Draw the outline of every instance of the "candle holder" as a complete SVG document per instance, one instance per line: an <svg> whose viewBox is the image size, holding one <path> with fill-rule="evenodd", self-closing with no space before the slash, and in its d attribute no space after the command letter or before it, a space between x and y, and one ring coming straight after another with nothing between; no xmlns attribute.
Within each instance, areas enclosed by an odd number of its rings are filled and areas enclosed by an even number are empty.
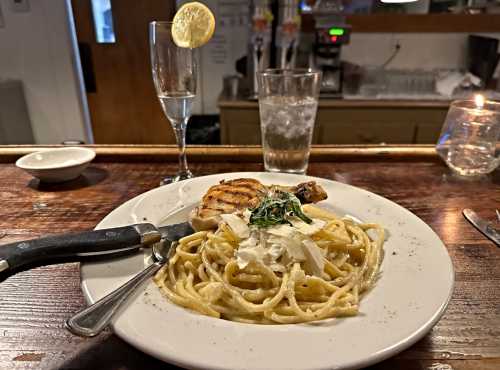
<svg viewBox="0 0 500 370"><path fill-rule="evenodd" d="M492 172L499 164L499 158L500 148L498 143L500 135L500 102L485 101L483 95L476 95L475 100L464 100L451 102L436 148L439 155L453 171L462 176L479 176Z"/></svg>

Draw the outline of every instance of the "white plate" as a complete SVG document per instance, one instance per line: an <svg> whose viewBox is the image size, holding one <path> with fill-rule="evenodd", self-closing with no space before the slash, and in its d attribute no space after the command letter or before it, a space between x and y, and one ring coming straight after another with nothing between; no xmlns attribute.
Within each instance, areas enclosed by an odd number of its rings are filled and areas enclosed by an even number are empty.
<svg viewBox="0 0 500 370"><path fill-rule="evenodd" d="M114 321L113 328L116 334L135 347L162 360L189 368L218 369L347 369L363 367L390 357L407 348L424 336L441 317L452 294L454 277L452 263L444 245L430 227L409 211L386 199L361 189L333 181L296 175L261 173L230 173L197 178L155 189L127 202L112 212L99 224L98 228L119 226L147 219L159 225L166 215L180 209L189 210L197 202L210 186L226 178L253 177L267 184L295 184L308 180L315 180L323 186L328 194L328 199L321 204L341 214L350 214L362 220L381 223L390 233L384 247L385 255L381 268L382 274L374 289L362 300L359 316L310 324L290 325L256 325L236 323L199 315L168 302L151 282L138 294ZM107 262L84 264L81 270L83 291L88 302L94 302L127 280L144 267L144 255L137 255Z"/></svg>

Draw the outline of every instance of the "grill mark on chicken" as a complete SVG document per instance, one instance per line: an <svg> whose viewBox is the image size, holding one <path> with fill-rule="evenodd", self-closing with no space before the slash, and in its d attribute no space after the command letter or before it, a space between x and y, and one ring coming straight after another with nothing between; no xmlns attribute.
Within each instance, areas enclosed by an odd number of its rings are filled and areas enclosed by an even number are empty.
<svg viewBox="0 0 500 370"><path fill-rule="evenodd" d="M209 196L203 198L203 202L205 206L211 207L214 203L223 203L238 206L246 204L256 197L256 194L252 194L234 189L235 190L212 190Z"/></svg>
<svg viewBox="0 0 500 370"><path fill-rule="evenodd" d="M235 179L237 180L224 181L217 185L211 186L202 199L202 205L200 211L201 214L214 214L210 210L231 211L252 206L259 203L259 198L265 194L265 187L258 181L251 179Z"/></svg>
<svg viewBox="0 0 500 370"><path fill-rule="evenodd" d="M218 197L224 197L228 201L232 201L232 198L236 198L241 197L249 200L257 196L256 192L244 187L235 187L223 185L214 189L210 189L208 193L203 197L203 200L207 200L209 201L214 199L218 199Z"/></svg>

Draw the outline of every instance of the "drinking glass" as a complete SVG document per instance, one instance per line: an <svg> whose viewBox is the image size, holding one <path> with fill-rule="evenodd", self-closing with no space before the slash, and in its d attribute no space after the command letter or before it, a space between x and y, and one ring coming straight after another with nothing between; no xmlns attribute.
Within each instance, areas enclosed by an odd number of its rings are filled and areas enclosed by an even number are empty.
<svg viewBox="0 0 500 370"><path fill-rule="evenodd" d="M163 179L161 185L192 178L193 174L188 168L185 149L186 126L191 113L192 106L196 93L197 76L195 55L192 49L179 47L174 43L171 32L172 22L164 22L154 21L149 24L150 51L153 80L160 103L173 128L179 150L179 169L176 176Z"/></svg>
<svg viewBox="0 0 500 370"><path fill-rule="evenodd" d="M258 73L259 106L265 171L305 174L307 168L318 102L319 93L321 82L321 72L304 69L269 69Z"/></svg>
<svg viewBox="0 0 500 370"><path fill-rule="evenodd" d="M476 99L476 101L470 100L456 101L451 104L436 147L437 152L452 170L462 176L474 176L483 175L493 171L498 165L500 161L499 157L500 121L500 102L486 101Z"/></svg>

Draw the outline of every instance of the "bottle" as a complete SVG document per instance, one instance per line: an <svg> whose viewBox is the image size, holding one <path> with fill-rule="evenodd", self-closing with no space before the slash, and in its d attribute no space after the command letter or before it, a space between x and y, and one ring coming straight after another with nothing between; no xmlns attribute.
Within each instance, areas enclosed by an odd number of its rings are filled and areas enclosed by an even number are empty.
<svg viewBox="0 0 500 370"><path fill-rule="evenodd" d="M279 20L276 35L276 54L277 68L287 69L294 68L296 63L297 48L299 43L300 29L301 20L298 8L298 0L279 0Z"/></svg>
<svg viewBox="0 0 500 370"><path fill-rule="evenodd" d="M250 27L247 60L247 75L251 99L257 97L257 72L264 70L269 68L270 58L272 22L273 16L269 6L269 0L251 0L249 15L250 18L249 23Z"/></svg>

